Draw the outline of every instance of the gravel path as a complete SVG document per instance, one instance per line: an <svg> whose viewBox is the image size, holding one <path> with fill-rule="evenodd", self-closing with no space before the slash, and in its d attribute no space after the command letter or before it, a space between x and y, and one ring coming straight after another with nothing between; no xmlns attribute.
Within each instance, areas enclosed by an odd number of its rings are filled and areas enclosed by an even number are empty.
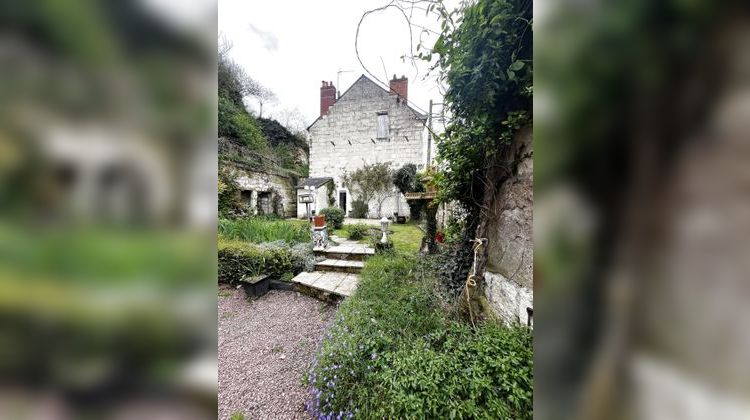
<svg viewBox="0 0 750 420"><path fill-rule="evenodd" d="M243 413L245 419L291 419L310 418L305 409L309 391L301 385L303 374L307 371L323 329L335 313L335 307L295 292L272 290L262 297L254 301L247 301L243 291L224 287L219 290L218 307L219 324L218 337L219 374L218 415L219 419L228 419L235 412Z"/></svg>

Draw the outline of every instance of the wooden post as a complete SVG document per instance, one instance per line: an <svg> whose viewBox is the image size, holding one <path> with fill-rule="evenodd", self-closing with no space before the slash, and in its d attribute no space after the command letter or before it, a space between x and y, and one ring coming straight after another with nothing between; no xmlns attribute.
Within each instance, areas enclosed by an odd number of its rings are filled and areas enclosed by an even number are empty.
<svg viewBox="0 0 750 420"><path fill-rule="evenodd" d="M428 122L427 145L427 153L426 166L424 167L429 167L431 162L431 152L432 130L432 121L433 105L433 101L431 100L429 101Z"/></svg>

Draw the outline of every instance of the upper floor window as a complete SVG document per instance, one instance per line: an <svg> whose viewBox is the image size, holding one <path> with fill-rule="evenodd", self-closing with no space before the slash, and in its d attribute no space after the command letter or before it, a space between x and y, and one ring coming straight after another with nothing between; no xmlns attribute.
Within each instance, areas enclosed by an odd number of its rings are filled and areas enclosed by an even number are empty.
<svg viewBox="0 0 750 420"><path fill-rule="evenodd" d="M387 140L389 137L390 126L389 121L389 117L387 112L378 112L377 115L377 136L376 136L378 140Z"/></svg>

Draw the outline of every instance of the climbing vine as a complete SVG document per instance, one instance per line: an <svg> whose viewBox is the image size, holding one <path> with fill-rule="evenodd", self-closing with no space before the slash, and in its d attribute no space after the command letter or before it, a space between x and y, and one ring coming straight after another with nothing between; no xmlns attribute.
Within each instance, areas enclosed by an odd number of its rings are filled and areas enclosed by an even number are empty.
<svg viewBox="0 0 750 420"><path fill-rule="evenodd" d="M464 205L475 219L482 204L490 168L501 154L512 142L516 132L531 121L532 92L532 59L531 2L523 0L481 0L462 10L463 21L453 30L453 15L442 11L443 31L429 53L421 53L422 58L431 59L437 56L436 68L448 86L444 100L454 118L439 139L438 161L443 170L437 180L440 200L445 202L455 200ZM445 7L439 2L438 10Z"/></svg>
<svg viewBox="0 0 750 420"><path fill-rule="evenodd" d="M438 137L438 162L441 169L434 180L438 188L438 200L444 202L457 202L467 210L466 227L460 246L472 241L480 245L474 248L474 254L465 256L472 259L472 271L464 274L467 281L457 302L460 311L475 324L475 320L484 318L489 311L485 295L484 272L488 258L486 242L490 210L504 181L513 174L519 158L516 153L518 140L516 133L531 122L533 82L532 45L532 3L528 0L481 0L466 5L458 12L447 12L441 1L435 6L442 19L442 32L428 54L420 53L422 59L431 60L437 55L435 68L448 88L443 99L453 118L443 134ZM459 261L456 267L465 267L468 261ZM456 13L460 18L460 24L453 20Z"/></svg>

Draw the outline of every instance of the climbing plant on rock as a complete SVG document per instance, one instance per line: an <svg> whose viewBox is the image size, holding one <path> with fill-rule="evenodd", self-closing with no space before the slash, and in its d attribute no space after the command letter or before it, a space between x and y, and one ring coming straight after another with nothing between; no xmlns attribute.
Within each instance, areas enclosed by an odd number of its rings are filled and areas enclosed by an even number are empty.
<svg viewBox="0 0 750 420"><path fill-rule="evenodd" d="M438 199L443 202L455 200L463 205L468 211L466 239L485 238L490 209L503 182L512 174L519 159L515 135L519 129L531 123L532 90L532 2L528 0L480 0L466 6L458 12L448 12L442 2L435 3L433 10L437 10L442 20L442 32L429 53L421 53L422 58L430 60L437 56L436 69L448 87L444 100L454 118L439 139L438 162L443 170L435 180L438 186ZM470 312L481 317L486 311L483 276L487 258L487 247L483 246L476 256L477 261L473 268L472 287L467 289ZM459 302L465 302L463 294Z"/></svg>

